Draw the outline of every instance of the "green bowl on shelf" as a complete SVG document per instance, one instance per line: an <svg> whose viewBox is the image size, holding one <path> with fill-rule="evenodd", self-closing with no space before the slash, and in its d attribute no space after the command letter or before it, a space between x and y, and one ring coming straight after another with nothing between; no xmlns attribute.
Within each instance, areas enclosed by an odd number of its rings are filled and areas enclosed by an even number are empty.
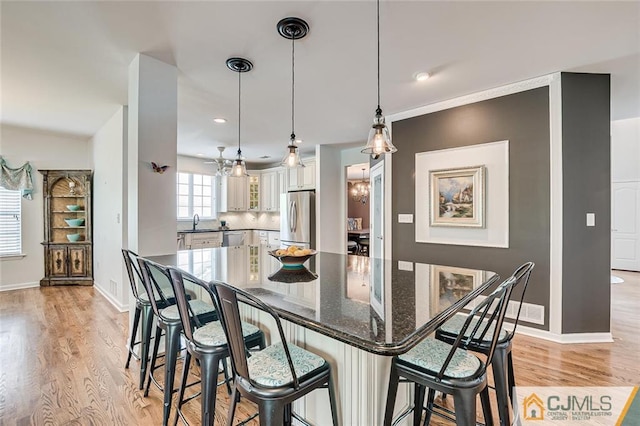
<svg viewBox="0 0 640 426"><path fill-rule="evenodd" d="M67 239L71 242L76 242L80 240L80 238L81 234L77 233L73 234L68 234L66 235Z"/></svg>
<svg viewBox="0 0 640 426"><path fill-rule="evenodd" d="M80 209L80 205L67 205L66 208L70 211L79 211Z"/></svg>
<svg viewBox="0 0 640 426"><path fill-rule="evenodd" d="M72 227L84 226L85 219L83 218L78 218L76 219L64 219L67 224L68 225Z"/></svg>

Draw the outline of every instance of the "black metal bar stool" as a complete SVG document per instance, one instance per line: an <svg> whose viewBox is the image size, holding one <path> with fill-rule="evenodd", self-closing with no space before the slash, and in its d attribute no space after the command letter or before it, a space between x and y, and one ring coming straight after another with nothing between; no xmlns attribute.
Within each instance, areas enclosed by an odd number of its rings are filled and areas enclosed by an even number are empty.
<svg viewBox="0 0 640 426"><path fill-rule="evenodd" d="M509 298L516 281L512 276L501 284L470 312L453 344L449 344L432 338L425 339L405 354L394 357L392 363L384 422L385 426L391 426L398 385L399 381L415 383L415 405L398 416L397 422L414 410L414 424L419 424L422 415L425 389L429 389L425 423L428 424L432 413L449 417L434 409L435 390L453 395L455 408L455 421L458 426L476 425L476 398L479 394L486 425L493 424L488 392L486 367L491 361L505 316ZM471 341L485 339L491 342L487 357L484 362L467 350Z"/></svg>
<svg viewBox="0 0 640 426"><path fill-rule="evenodd" d="M279 316L272 309L258 299L239 289L220 282L211 282L210 286L214 300L219 311L228 343L235 375L233 392L226 425L232 425L236 405L240 395L257 404L259 411L260 426L275 426L290 425L293 417L306 424L307 422L291 410L291 403L317 388L328 387L333 426L338 426L338 417L336 399L330 365L321 357L286 341ZM248 355L244 345L242 323L240 319L238 300L265 312L274 319L281 342L269 346L263 350Z"/></svg>
<svg viewBox="0 0 640 426"><path fill-rule="evenodd" d="M501 425L506 426L510 425L510 419L509 408L511 404L515 382L515 376L512 357L512 342L519 319L522 304L532 271L535 265L532 261L518 267L510 279L516 280L514 286L518 286L520 282L523 282L519 306L512 330L508 331L503 328L500 332L499 337L491 363ZM456 340L464 323L464 316L456 315L436 331L436 339L452 344ZM467 349L487 355L491 347L491 340L472 340Z"/></svg>
<svg viewBox="0 0 640 426"><path fill-rule="evenodd" d="M194 314L186 298L185 283L194 286L199 286L208 293L208 288L206 283L182 271L171 268L170 273L182 325L183 334L187 341L187 351L183 366L183 371L178 393L176 414L174 424L177 424L178 417L184 419L181 411L183 404L200 394L196 394L185 399L185 389L191 385L187 384L192 355L199 361L201 372L201 425L213 425L215 411L218 370L219 363L225 360L229 355L228 345L222 325L220 321L215 321L202 325ZM249 323L242 322L242 329L244 341L247 348L254 348L265 349L265 337L263 332L257 327ZM225 379L224 383L228 384L229 380L225 373ZM226 374L226 361L224 365Z"/></svg>
<svg viewBox="0 0 640 426"><path fill-rule="evenodd" d="M163 426L167 426L170 415L172 395L175 391L174 386L175 367L180 350L180 334L182 326L177 306L174 304L169 306L168 298L175 300L168 268L143 258L138 259L146 290L149 295L153 295L150 299L153 311L157 318L155 340L150 363L147 373L147 380L144 395L148 396L150 385L152 380L164 393ZM217 319L217 314L213 306L200 300L189 300L190 307L200 323L204 324ZM160 338L164 330L165 336L165 343L164 364L156 367ZM154 369L164 366L164 384L160 385L153 376ZM160 309L161 304L155 301L159 299L166 308Z"/></svg>

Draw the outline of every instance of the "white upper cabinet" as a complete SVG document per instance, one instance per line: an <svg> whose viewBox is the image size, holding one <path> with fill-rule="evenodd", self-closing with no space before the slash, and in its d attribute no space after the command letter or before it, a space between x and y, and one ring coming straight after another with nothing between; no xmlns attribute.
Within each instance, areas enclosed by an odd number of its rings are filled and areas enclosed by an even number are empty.
<svg viewBox="0 0 640 426"><path fill-rule="evenodd" d="M248 207L248 177L234 177L222 176L217 178L217 184L219 192L218 201L218 210L221 212L246 211Z"/></svg>
<svg viewBox="0 0 640 426"><path fill-rule="evenodd" d="M278 171L274 170L272 171L266 171L261 174L260 185L260 206L262 211L279 211L279 176Z"/></svg>
<svg viewBox="0 0 640 426"><path fill-rule="evenodd" d="M288 169L288 191L303 190L308 190L315 189L316 181L315 183L316 167L315 159L302 160L306 167L302 167L293 169Z"/></svg>
<svg viewBox="0 0 640 426"><path fill-rule="evenodd" d="M260 208L262 211L277 212L280 208L280 195L288 191L288 187L287 170L283 168L264 169L260 177Z"/></svg>

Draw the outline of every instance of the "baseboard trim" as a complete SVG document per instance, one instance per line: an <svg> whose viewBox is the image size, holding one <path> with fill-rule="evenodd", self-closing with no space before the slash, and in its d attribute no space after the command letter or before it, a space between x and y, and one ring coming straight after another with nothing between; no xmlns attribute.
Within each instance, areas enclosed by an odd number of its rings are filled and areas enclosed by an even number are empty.
<svg viewBox="0 0 640 426"><path fill-rule="evenodd" d="M0 286L0 291L7 291L23 289L39 287L40 286L39 282L30 282L26 283L12 284L4 286Z"/></svg>
<svg viewBox="0 0 640 426"><path fill-rule="evenodd" d="M526 326L518 325L516 333L532 337L546 340L562 344L600 343L613 343L613 338L611 332L593 333L576 333L558 334L552 333L546 330L542 330ZM504 327L509 330L513 330L513 324L504 322Z"/></svg>
<svg viewBox="0 0 640 426"><path fill-rule="evenodd" d="M125 312L129 311L129 309L128 305L123 305L118 302L112 295L104 290L98 283L94 281L94 288L103 296L120 312Z"/></svg>

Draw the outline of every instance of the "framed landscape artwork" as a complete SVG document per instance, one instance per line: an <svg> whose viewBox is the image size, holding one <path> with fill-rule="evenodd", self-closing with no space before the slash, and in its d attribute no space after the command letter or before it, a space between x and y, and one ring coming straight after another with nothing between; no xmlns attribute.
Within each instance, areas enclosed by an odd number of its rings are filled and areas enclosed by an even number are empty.
<svg viewBox="0 0 640 426"><path fill-rule="evenodd" d="M470 167L429 171L429 186L430 226L459 227L474 227L483 228L485 224L484 216L485 196L485 165Z"/></svg>

